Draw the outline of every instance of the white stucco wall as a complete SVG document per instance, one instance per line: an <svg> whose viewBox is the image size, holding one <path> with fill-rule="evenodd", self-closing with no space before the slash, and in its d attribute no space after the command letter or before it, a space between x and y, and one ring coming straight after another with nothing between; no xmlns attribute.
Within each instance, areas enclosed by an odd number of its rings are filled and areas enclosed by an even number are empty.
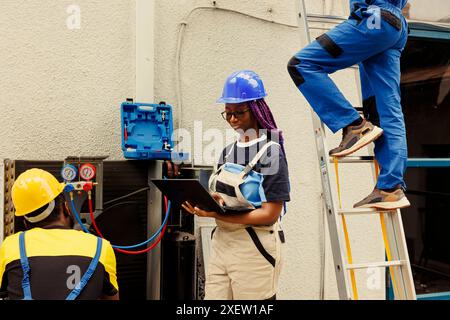
<svg viewBox="0 0 450 320"><path fill-rule="evenodd" d="M112 158L120 158L120 102L135 95L134 44L135 13L133 0L78 0L74 1L34 0L23 2L4 0L0 3L0 31L1 45L0 56L2 75L0 79L0 103L3 112L0 118L0 158L27 159L62 159L69 155L108 155ZM81 11L80 29L68 29L67 22L72 13L66 11L70 5L77 5Z"/></svg>
<svg viewBox="0 0 450 320"><path fill-rule="evenodd" d="M450 21L450 2L443 0L409 0L408 2L410 6L410 18L414 20L427 21L443 21L445 20L448 24Z"/></svg>

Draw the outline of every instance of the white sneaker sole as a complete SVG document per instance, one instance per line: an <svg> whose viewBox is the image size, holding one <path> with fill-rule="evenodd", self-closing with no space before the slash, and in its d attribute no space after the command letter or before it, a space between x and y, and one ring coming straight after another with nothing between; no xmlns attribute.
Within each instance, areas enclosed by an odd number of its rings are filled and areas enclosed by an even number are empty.
<svg viewBox="0 0 450 320"><path fill-rule="evenodd" d="M333 154L329 156L336 157L342 157L347 156L355 152L374 141L380 137L383 133L383 129L379 128L381 127L374 126L373 130L369 133L364 136L350 148L334 154Z"/></svg>
<svg viewBox="0 0 450 320"><path fill-rule="evenodd" d="M397 201L393 202L382 202L367 204L357 207L355 208L371 208L389 210L393 210L405 208L410 206L410 204L409 200L405 197L403 197L403 198Z"/></svg>

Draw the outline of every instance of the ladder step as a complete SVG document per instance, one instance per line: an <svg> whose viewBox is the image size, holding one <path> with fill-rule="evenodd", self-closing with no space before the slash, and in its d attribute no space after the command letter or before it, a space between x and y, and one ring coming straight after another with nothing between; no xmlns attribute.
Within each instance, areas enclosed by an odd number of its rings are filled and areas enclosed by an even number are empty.
<svg viewBox="0 0 450 320"><path fill-rule="evenodd" d="M345 157L337 157L338 161L338 163L371 163L374 161L374 157L372 156L349 156ZM330 163L334 163L334 157L330 157Z"/></svg>
<svg viewBox="0 0 450 320"><path fill-rule="evenodd" d="M373 263L353 264L347 265L346 268L348 270L360 269L364 269L380 267L381 267L401 266L406 264L406 262L402 260L396 260L392 261L378 262Z"/></svg>
<svg viewBox="0 0 450 320"><path fill-rule="evenodd" d="M337 211L339 215L359 215L370 214L389 213L394 213L397 211L395 210L378 210L370 208L359 208L355 209L341 209Z"/></svg>

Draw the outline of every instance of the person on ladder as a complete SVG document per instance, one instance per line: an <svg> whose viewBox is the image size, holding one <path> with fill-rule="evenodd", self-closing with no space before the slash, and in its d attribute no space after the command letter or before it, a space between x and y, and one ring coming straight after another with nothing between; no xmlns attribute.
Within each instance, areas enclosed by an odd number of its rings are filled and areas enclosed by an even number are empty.
<svg viewBox="0 0 450 320"><path fill-rule="evenodd" d="M108 241L86 233L72 229L74 225L74 220L68 209L63 193L64 183L59 183L53 175L41 169L33 168L19 175L12 188L12 199L15 209L15 216L23 217L26 231L14 234L6 238L0 248L0 291L7 291L9 300L64 300L93 300L97 299L114 300L119 299L116 271L116 260L112 246Z"/></svg>
<svg viewBox="0 0 450 320"><path fill-rule="evenodd" d="M341 144L329 152L330 156L341 157L349 155L375 140L375 157L380 167L380 174L376 185L372 193L354 206L363 208L394 209L406 207L410 204L404 193L406 187L403 176L406 169L407 157L406 133L400 98L400 56L407 42L408 26L401 9L406 5L407 0L350 0L351 17L328 32L320 36L316 40L294 55L288 63L288 71L296 86L305 97L319 117L333 133L343 129L343 136ZM376 117L363 119L338 89L328 75L339 70L350 67L359 63L364 111L368 110L375 105L379 116L379 125Z"/></svg>

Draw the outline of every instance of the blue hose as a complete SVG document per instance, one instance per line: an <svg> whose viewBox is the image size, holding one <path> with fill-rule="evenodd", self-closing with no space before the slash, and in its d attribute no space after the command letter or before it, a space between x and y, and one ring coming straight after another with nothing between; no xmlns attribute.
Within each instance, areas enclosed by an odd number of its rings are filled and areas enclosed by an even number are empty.
<svg viewBox="0 0 450 320"><path fill-rule="evenodd" d="M168 201L168 205L164 220L161 226L160 227L152 237L141 243L133 245L128 246L124 246L112 245L113 248L122 249L131 249L146 245L155 239L161 232L164 226L167 222L169 214L171 207L171 203L172 202ZM76 220L81 227L85 233L90 233L88 229L85 227L80 218L76 210L73 199L71 197L70 206L71 204L72 213L74 216Z"/></svg>
<svg viewBox="0 0 450 320"><path fill-rule="evenodd" d="M81 220L76 210L73 199L72 200L72 196L70 202L72 213L78 223L81 227L84 232L86 233L90 233L84 225Z"/></svg>

